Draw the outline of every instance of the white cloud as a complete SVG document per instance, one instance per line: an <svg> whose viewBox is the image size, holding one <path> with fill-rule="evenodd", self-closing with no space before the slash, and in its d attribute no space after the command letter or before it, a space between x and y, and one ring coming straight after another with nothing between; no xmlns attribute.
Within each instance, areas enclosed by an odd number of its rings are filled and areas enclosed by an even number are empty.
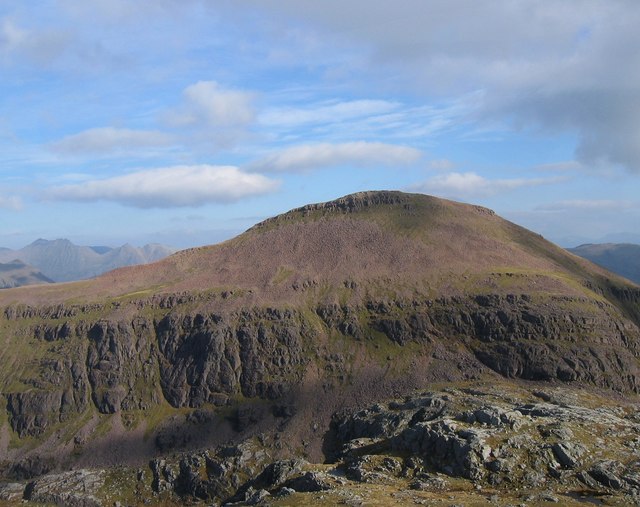
<svg viewBox="0 0 640 507"><path fill-rule="evenodd" d="M559 178L547 178L527 179L523 178L505 179L488 179L473 172L462 173L452 172L446 174L438 175L424 182L411 186L409 190L439 195L447 197L464 199L469 198L487 197L503 192L520 188L556 183L563 180Z"/></svg>
<svg viewBox="0 0 640 507"><path fill-rule="evenodd" d="M460 122L465 122L464 118L476 106L473 94L451 101L447 101L434 105L411 105L396 101L372 100L368 99L347 101L329 100L302 107L271 107L258 116L258 125L272 138L284 139L290 143L294 140L301 139L329 142L340 142L347 138L382 139L389 143L401 138L405 142L410 138L421 142L444 132Z"/></svg>
<svg viewBox="0 0 640 507"><path fill-rule="evenodd" d="M246 197L264 194L275 191L280 183L262 175L246 173L236 167L228 166L194 165L196 166L179 166L147 170L101 180L96 180L53 188L47 195L50 199L77 201L96 201L101 200L112 201L139 208L161 208L198 206L210 203L224 203L233 202Z"/></svg>
<svg viewBox="0 0 640 507"><path fill-rule="evenodd" d="M0 195L0 208L6 209L14 211L18 211L22 209L23 205L22 201L19 197L15 196L6 196Z"/></svg>
<svg viewBox="0 0 640 507"><path fill-rule="evenodd" d="M61 31L46 30L36 31L26 29L20 26L12 19L4 16L0 21L0 56L5 63L12 61L20 62L24 58L40 64L47 65L65 51L69 43L68 35Z"/></svg>
<svg viewBox="0 0 640 507"><path fill-rule="evenodd" d="M482 106L473 117L481 124L505 124L517 128L537 128L546 134L568 133L577 137L575 157L586 165L618 165L640 174L640 67L638 60L640 41L640 2L624 0L566 0L562 2L543 2L535 0L479 2L475 0L431 0L406 0L396 3L385 0L352 0L347 4L342 0L237 0L242 4L265 10L285 28L296 18L318 37L350 42L350 47L362 48L363 62L358 62L359 68L368 69L368 77L421 93L432 99L434 95L449 98L475 91L483 91Z"/></svg>
<svg viewBox="0 0 640 507"><path fill-rule="evenodd" d="M183 92L185 103L182 108L169 114L168 118L171 124L179 127L188 126L221 128L232 127L243 127L253 123L255 116L253 105L254 93L224 88L214 81L200 81L187 87Z"/></svg>
<svg viewBox="0 0 640 507"><path fill-rule="evenodd" d="M7 18L5 18L0 21L0 54L7 56L21 47L27 39L27 32L24 30L16 26L14 22Z"/></svg>
<svg viewBox="0 0 640 507"><path fill-rule="evenodd" d="M66 137L59 141L52 144L51 149L56 152L67 155L104 154L126 152L151 147L162 147L170 145L173 137L158 131L135 130L123 128L102 127L104 128L94 128Z"/></svg>
<svg viewBox="0 0 640 507"><path fill-rule="evenodd" d="M389 166L410 164L419 160L421 156L421 151L410 147L374 142L361 142L338 143L334 144L326 143L310 144L291 147L275 153L252 163L246 167L251 170L266 172L303 172L315 169L343 165L370 166Z"/></svg>

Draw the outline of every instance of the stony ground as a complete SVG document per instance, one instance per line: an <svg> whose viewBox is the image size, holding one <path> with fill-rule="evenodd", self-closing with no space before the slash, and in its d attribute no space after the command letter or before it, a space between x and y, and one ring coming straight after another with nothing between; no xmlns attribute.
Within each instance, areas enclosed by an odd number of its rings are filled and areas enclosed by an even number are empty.
<svg viewBox="0 0 640 507"><path fill-rule="evenodd" d="M551 384L518 384L502 382L442 386L378 404L357 412L336 414L325 432L327 463L311 463L302 456L274 460L277 437L268 433L236 445L158 458L139 468L83 469L48 475L27 482L0 484L0 500L6 505L47 504L87 506L164 505L266 505L283 506L306 505L502 505L640 505L640 416L638 400L619 397L612 394Z"/></svg>

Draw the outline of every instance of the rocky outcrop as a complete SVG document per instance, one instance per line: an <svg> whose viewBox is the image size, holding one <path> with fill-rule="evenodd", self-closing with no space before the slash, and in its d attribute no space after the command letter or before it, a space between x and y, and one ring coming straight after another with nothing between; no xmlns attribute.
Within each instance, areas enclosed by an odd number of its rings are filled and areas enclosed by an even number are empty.
<svg viewBox="0 0 640 507"><path fill-rule="evenodd" d="M414 477L411 488L429 490L446 489L447 481L439 476L468 479L477 487L536 489L589 488L604 493L614 491L622 492L630 504L637 504L640 498L639 466L636 454L640 446L636 433L640 427L633 407L604 406L590 392L576 393L557 388L545 393L535 392L535 396L542 396L548 400L528 402L526 391L503 390L495 387L469 390L446 389L440 393L429 393L365 410L339 419L332 424L331 432L339 449L336 460L351 481L383 483L393 481L393 477ZM445 408L439 415L431 411L425 419L421 412L427 407ZM399 422L392 427L380 424L381 420ZM399 461L389 456L405 456Z"/></svg>
<svg viewBox="0 0 640 507"><path fill-rule="evenodd" d="M104 484L106 473L102 470L76 470L58 474L48 475L29 483L24 492L24 499L36 503L41 503L74 507L102 507L102 502L95 496Z"/></svg>
<svg viewBox="0 0 640 507"><path fill-rule="evenodd" d="M22 500L24 496L25 484L17 483L6 483L4 484L0 484L0 500L8 502L18 502Z"/></svg>
<svg viewBox="0 0 640 507"><path fill-rule="evenodd" d="M224 446L212 451L182 456L177 462L164 459L153 459L149 465L152 475L151 489L156 493L161 493L167 491L174 493L180 497L210 501L230 499L242 488L243 498L245 492L254 484L261 484L265 482L264 476L269 474L266 470L260 473L268 459L268 454L261 448L250 442L246 442L238 446ZM255 477L254 481L243 486L247 479Z"/></svg>
<svg viewBox="0 0 640 507"><path fill-rule="evenodd" d="M599 386L624 391L638 391L640 384L640 370L637 359L640 354L640 330L634 322L627 320L615 306L602 301L562 297L549 297L544 305L527 295L484 295L471 298L454 298L431 301L396 302L370 314L372 326L382 331L394 342L426 341L447 337L455 337L468 346L482 363L506 377L539 380L583 381Z"/></svg>
<svg viewBox="0 0 640 507"><path fill-rule="evenodd" d="M640 505L640 438L640 421L637 403L625 402L616 403L593 391L547 386L543 390L493 382L417 392L402 399L381 402L361 411L336 415L325 436L337 445L331 463L315 464L299 459L274 459L267 435L238 444L151 460L147 469L83 470L45 476L31 482L0 485L0 497L72 505L114 505L138 502L153 505L176 503L199 505L223 504L244 505L265 505L279 498L295 495L288 502L295 505L336 504L360 505L369 503L411 505L426 504L445 497L453 504L536 505L550 503L577 505L584 501L615 505Z"/></svg>

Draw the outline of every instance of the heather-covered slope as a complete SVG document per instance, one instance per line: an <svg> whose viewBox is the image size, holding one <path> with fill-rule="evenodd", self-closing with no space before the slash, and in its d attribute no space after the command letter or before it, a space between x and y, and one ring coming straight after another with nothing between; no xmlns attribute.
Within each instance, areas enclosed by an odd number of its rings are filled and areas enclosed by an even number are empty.
<svg viewBox="0 0 640 507"><path fill-rule="evenodd" d="M503 377L533 380L575 382L634 394L640 387L640 289L482 208L424 196L394 192L368 192L294 210L264 222L236 238L219 245L184 251L151 265L120 269L90 281L35 288L20 288L0 293L0 387L6 407L0 447L7 474L34 474L34 466L66 466L139 460L179 449L208 446L267 431L283 434L275 452L283 457L301 453L322 460L325 438L313 428L327 427L334 411L413 391L434 382Z"/></svg>
<svg viewBox="0 0 640 507"><path fill-rule="evenodd" d="M0 299L0 303L11 301L57 303L76 297L96 301L142 291L148 294L162 294L227 287L249 291L253 299L284 302L297 301L301 286L328 284L332 295L346 280L388 286L390 281L394 290L406 286L439 294L466 294L491 290L504 293L519 288L557 294L591 294L586 287L592 285L598 292L609 286L627 287L625 282L556 246L539 236L499 217L486 208L458 203L424 195L395 192L363 192L325 203L306 206L262 222L238 237L214 246L185 250L152 265L136 266L111 272L90 283L79 283L35 291L12 292L11 298ZM531 277L537 277L536 285L529 284Z"/></svg>

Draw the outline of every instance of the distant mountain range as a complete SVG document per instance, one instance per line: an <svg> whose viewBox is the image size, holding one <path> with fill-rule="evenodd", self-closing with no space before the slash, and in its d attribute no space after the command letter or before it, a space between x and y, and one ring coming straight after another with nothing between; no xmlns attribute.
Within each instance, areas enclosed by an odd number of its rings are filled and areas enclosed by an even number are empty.
<svg viewBox="0 0 640 507"><path fill-rule="evenodd" d="M573 248L567 249L572 253L591 261L640 285L640 245L632 244L622 244L606 243L604 244L586 244Z"/></svg>
<svg viewBox="0 0 640 507"><path fill-rule="evenodd" d="M9 263L17 270L12 276L11 281L16 281L15 285L10 282L7 286L24 285L36 283L44 283L48 281L63 282L90 278L120 267L147 263L159 260L175 252L173 248L158 244L149 244L139 248L128 244L115 248L103 246L79 246L66 239L47 240L39 239L29 245L19 250L0 248L0 263ZM34 274L30 277L24 278L25 266L14 265L14 261L20 261L33 267ZM2 271L3 279L9 272L9 267ZM25 283L17 283L18 278ZM39 275L34 272L39 271Z"/></svg>
<svg viewBox="0 0 640 507"><path fill-rule="evenodd" d="M7 263L0 263L0 289L16 287L20 286L47 283L52 283L52 280L47 277L35 268L17 259Z"/></svg>

